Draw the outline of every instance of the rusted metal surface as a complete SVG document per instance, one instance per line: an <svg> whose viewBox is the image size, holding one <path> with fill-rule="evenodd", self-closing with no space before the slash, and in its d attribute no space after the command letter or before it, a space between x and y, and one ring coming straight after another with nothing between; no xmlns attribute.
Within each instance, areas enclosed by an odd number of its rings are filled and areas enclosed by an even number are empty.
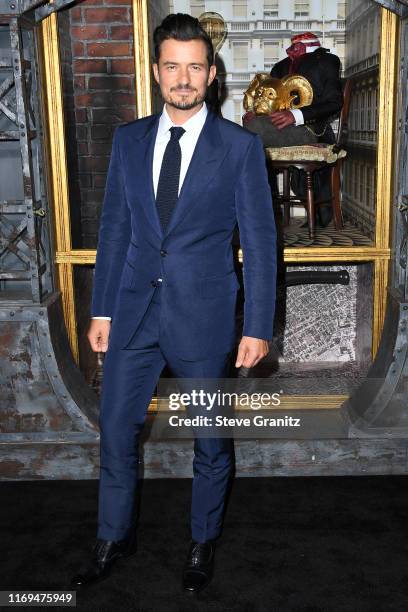
<svg viewBox="0 0 408 612"><path fill-rule="evenodd" d="M96 444L76 443L41 443L29 442L23 443L14 443L0 444L0 472L2 480L31 480L90 479L98 477L99 455L99 448Z"/></svg>
<svg viewBox="0 0 408 612"><path fill-rule="evenodd" d="M89 388L72 358L63 320L60 294L54 293L40 305L25 305L3 301L0 306L0 353L1 375L0 416L0 443L21 441L50 442L62 441L73 442L98 443L99 435L97 422L98 416L98 402L96 394Z"/></svg>
<svg viewBox="0 0 408 612"><path fill-rule="evenodd" d="M32 13L35 17L36 21L40 21L51 13L58 11L74 3L76 0L54 0L54 2L49 5L49 0L0 0L0 20L4 22L9 18L15 16L26 15Z"/></svg>
<svg viewBox="0 0 408 612"><path fill-rule="evenodd" d="M392 437L399 438L408 437L408 302L404 302L396 291L392 289L389 293L386 318L381 341L375 360L369 370L366 378L348 401L343 405L342 409L345 420L349 425L349 437Z"/></svg>
<svg viewBox="0 0 408 612"><path fill-rule="evenodd" d="M404 439L379 439L299 440L240 440L235 442L236 476L241 477L289 476L367 475L392 474L406 474L408 470L408 440ZM140 455L141 465L141 473L145 478L180 477L192 477L192 462L193 456L192 443L188 441L177 441L177 443L166 442L146 443Z"/></svg>
<svg viewBox="0 0 408 612"><path fill-rule="evenodd" d="M72 358L64 324L60 293L54 293L46 299L42 305L33 305L2 301L0 308L0 479L96 478L99 458L98 402L96 394L89 388Z"/></svg>
<svg viewBox="0 0 408 612"><path fill-rule="evenodd" d="M53 279L53 258L49 220L49 208L43 178L43 149L36 58L36 31L33 16L16 16L12 3L8 3L9 19L1 25L0 104L0 139L2 143L2 154L9 152L11 160L22 163L12 174L3 173L1 191L12 196L0 200L0 478L71 478L94 477L99 450L98 396L90 389L73 360L64 324L60 293L55 290ZM23 12L41 3L20 2L15 5ZM0 15L4 15L6 4L0 0Z"/></svg>
<svg viewBox="0 0 408 612"><path fill-rule="evenodd" d="M20 194L20 199L12 198L1 202L1 207L0 280L9 281L30 281L24 285L25 293L29 295L33 302L40 303L44 296L52 292L51 271L50 267L51 255L48 221L48 209L43 182L42 165L42 131L36 127L41 125L38 104L38 79L35 61L35 29L25 20L23 26L18 18L12 17L7 25L9 40L9 47L2 50L6 58L0 67L0 76L4 77L0 83L0 113L5 129L0 130L0 139L4 141L18 141L21 158L21 168L18 172L21 177L21 187L15 190ZM10 147L10 154L15 150ZM37 161L34 165L33 155Z"/></svg>
<svg viewBox="0 0 408 612"><path fill-rule="evenodd" d="M374 475L408 474L408 439L374 439L306 440L239 440L235 442L236 477L295 476ZM3 480L75 479L97 479L99 475L99 449L97 445L89 444L61 443L39 444L29 443L9 444L0 447L0 470ZM140 478L192 478L193 442L188 440L177 441L145 442L140 449Z"/></svg>
<svg viewBox="0 0 408 612"><path fill-rule="evenodd" d="M372 1L389 10L395 13L404 19L408 14L408 4L407 0L372 0Z"/></svg>

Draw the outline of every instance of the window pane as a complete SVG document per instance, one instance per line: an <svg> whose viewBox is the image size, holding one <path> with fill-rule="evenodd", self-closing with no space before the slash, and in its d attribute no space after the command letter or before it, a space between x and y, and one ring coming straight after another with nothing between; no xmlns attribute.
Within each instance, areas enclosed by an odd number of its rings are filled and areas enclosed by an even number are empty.
<svg viewBox="0 0 408 612"><path fill-rule="evenodd" d="M272 0L268 1L264 1L264 16L267 17L277 17L279 14L279 0Z"/></svg>
<svg viewBox="0 0 408 612"><path fill-rule="evenodd" d="M190 9L191 15L198 18L201 14L205 12L205 3L204 1L196 0L191 0L190 5Z"/></svg>
<svg viewBox="0 0 408 612"><path fill-rule="evenodd" d="M236 17L247 17L247 0L233 0L233 16Z"/></svg>
<svg viewBox="0 0 408 612"><path fill-rule="evenodd" d="M234 54L234 70L247 70L248 66L248 42L238 42L234 44L233 48Z"/></svg>
<svg viewBox="0 0 408 612"><path fill-rule="evenodd" d="M295 17L308 17L309 15L309 2L295 2L294 13Z"/></svg>

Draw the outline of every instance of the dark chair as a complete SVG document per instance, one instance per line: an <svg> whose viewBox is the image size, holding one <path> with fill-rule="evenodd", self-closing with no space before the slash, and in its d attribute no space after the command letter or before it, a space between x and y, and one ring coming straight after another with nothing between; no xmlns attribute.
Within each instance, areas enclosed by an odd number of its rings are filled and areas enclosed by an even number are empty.
<svg viewBox="0 0 408 612"><path fill-rule="evenodd" d="M309 231L309 235L312 240L315 236L316 207L323 204L332 203L334 222L336 230L344 229L340 194L342 161L346 154L345 145L347 140L348 118L352 85L352 80L346 79L343 88L344 101L340 116L336 140L335 144L304 145L274 148L266 146L265 151L270 168L276 173L283 173L283 193L276 196L277 201L284 205L284 225L290 225L290 207L292 203L302 203L306 209ZM332 195L329 200L315 201L313 185L313 173L326 167L331 167L331 189ZM303 170L306 176L307 195L305 199L290 195L290 172L293 167Z"/></svg>

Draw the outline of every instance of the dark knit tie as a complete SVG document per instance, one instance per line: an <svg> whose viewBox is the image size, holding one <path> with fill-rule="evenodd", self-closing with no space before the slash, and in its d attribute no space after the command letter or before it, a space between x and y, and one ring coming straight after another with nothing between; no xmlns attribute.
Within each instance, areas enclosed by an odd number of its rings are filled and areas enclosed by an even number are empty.
<svg viewBox="0 0 408 612"><path fill-rule="evenodd" d="M181 149L179 140L185 131L184 128L174 126L170 128L171 136L164 153L158 183L156 197L156 204L163 231L165 231L178 198L179 181L181 162Z"/></svg>

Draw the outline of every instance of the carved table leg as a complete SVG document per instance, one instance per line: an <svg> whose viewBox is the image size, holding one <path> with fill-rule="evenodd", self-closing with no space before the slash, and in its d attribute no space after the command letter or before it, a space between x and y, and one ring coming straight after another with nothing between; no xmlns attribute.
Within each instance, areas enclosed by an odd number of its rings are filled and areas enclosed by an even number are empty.
<svg viewBox="0 0 408 612"><path fill-rule="evenodd" d="M313 179L312 172L306 170L307 192L307 213L309 229L309 236L312 240L315 236L315 210L313 188Z"/></svg>

